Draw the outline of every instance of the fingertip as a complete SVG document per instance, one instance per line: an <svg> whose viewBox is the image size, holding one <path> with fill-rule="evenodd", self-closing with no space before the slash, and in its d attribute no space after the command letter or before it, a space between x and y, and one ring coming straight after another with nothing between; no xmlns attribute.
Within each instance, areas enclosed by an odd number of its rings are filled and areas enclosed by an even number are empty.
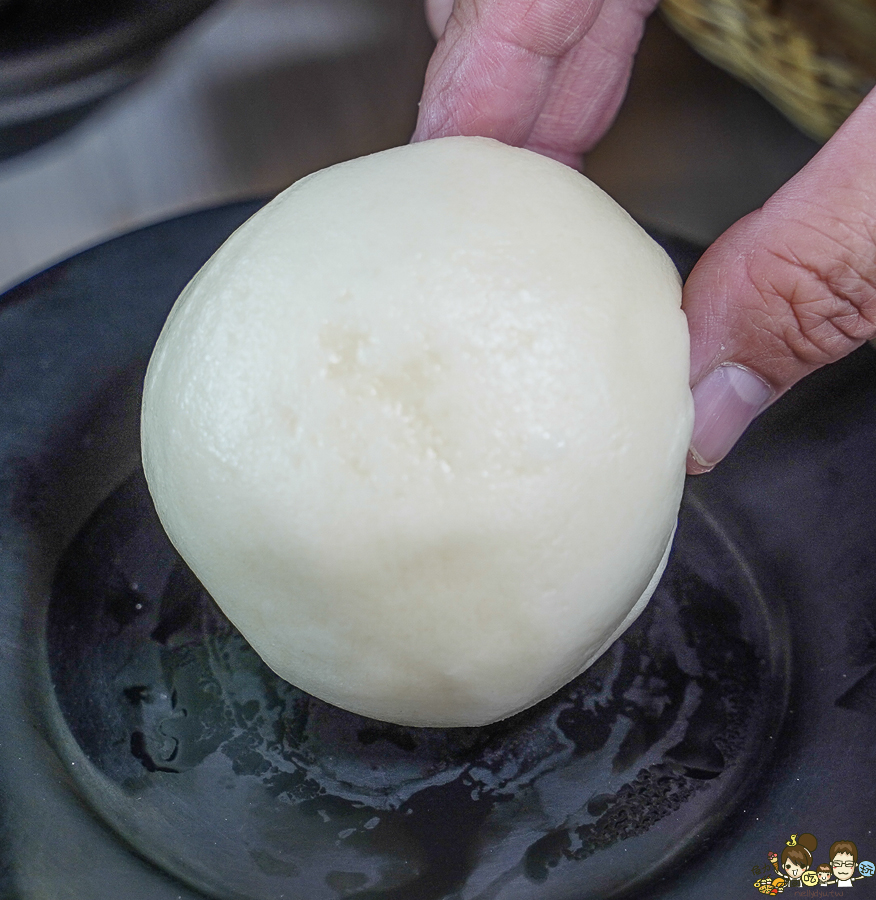
<svg viewBox="0 0 876 900"><path fill-rule="evenodd" d="M445 30L453 9L454 0L425 0L425 12L428 25L435 39L438 40L443 34Z"/></svg>
<svg viewBox="0 0 876 900"><path fill-rule="evenodd" d="M714 464L709 464L698 458L695 450L689 448L686 463L686 471L688 475L697 475L706 474L714 468Z"/></svg>
<svg viewBox="0 0 876 900"><path fill-rule="evenodd" d="M692 388L694 404L694 426L688 457L688 473L699 474L709 471L727 455L756 416L766 408L775 396L775 390L762 377L746 366L730 362L720 365L705 375Z"/></svg>

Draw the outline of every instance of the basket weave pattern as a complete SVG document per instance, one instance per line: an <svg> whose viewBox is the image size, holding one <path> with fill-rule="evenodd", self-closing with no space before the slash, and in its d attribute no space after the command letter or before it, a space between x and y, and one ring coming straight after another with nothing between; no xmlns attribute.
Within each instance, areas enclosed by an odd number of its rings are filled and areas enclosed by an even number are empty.
<svg viewBox="0 0 876 900"><path fill-rule="evenodd" d="M876 4L871 0L824 0L805 3L776 0L663 0L661 8L670 24L705 57L755 88L804 131L821 142L828 139L876 83Z"/></svg>

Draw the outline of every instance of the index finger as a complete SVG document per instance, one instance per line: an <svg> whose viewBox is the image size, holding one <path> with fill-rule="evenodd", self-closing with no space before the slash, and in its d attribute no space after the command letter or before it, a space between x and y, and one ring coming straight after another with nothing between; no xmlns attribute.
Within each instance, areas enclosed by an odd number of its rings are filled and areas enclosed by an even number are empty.
<svg viewBox="0 0 876 900"><path fill-rule="evenodd" d="M656 4L654 0L458 0L428 68L414 140L458 134L488 136L516 146L523 146L573 165L580 164L581 155L592 147L611 123L624 96L633 59L646 18Z"/></svg>

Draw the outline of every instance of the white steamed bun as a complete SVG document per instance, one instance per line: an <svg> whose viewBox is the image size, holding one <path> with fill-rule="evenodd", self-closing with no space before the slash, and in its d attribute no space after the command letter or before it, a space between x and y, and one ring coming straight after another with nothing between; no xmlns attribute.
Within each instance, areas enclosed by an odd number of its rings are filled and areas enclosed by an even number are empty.
<svg viewBox="0 0 876 900"><path fill-rule="evenodd" d="M540 155L481 138L447 138L394 149L320 171L290 187L235 232L187 286L170 314L148 368L142 412L143 463L157 511L173 543L227 615L278 675L328 702L371 717L409 725L466 727L501 719L543 699L591 664L642 611L665 564L677 516L692 421L688 339L677 274L669 258L615 202L580 174Z"/></svg>

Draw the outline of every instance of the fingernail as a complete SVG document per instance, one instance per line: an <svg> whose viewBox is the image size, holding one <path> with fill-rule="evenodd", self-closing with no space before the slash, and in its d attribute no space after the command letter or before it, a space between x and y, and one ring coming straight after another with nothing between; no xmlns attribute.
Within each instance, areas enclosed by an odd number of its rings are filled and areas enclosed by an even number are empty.
<svg viewBox="0 0 876 900"><path fill-rule="evenodd" d="M698 382L692 390L695 412L693 435L690 450L692 456L701 467L710 469L723 459L741 436L750 423L767 404L773 395L773 390L766 382L747 368L734 364L724 364L715 369Z"/></svg>

